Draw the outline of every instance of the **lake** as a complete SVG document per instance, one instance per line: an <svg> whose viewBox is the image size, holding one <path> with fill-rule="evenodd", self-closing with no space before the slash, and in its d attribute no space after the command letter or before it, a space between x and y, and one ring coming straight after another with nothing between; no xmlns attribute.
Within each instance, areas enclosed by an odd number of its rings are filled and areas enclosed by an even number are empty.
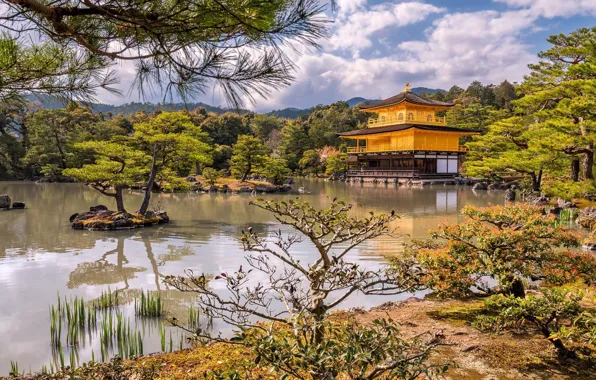
<svg viewBox="0 0 596 380"><path fill-rule="evenodd" d="M27 210L0 211L0 286L2 290L0 314L0 376L8 374L12 361L18 362L20 372L38 371L44 366L57 366L60 362L59 355L50 343L50 305L57 303L57 297L83 297L88 303L109 289L120 290L122 299L131 303L120 308L123 316L129 318L143 335L143 353L161 351L160 320L135 320L132 300L139 295L141 290L160 290L165 300L165 310L170 315L183 315L196 298L168 289L162 282L163 276L183 274L184 269L191 268L196 273L216 273L236 270L244 261L245 253L237 239L247 225L260 232L277 231L280 227L268 213L248 204L255 196L247 194L206 194L182 193L153 195L152 204L167 211L172 221L165 225L129 231L105 232L75 231L70 228L69 217L94 205L104 204L113 209L112 200L81 184L38 184L27 182L0 182L0 194L9 194L13 200L26 202ZM394 210L402 217L394 223L397 234L367 242L351 252L351 259L372 267L382 265L383 254L399 254L406 239L426 237L428 230L443 222L453 223L460 220L459 211L465 205L483 206L504 203L504 192L472 192L471 187L439 186L420 188L397 187L393 185L352 184L319 180L297 180L293 188L304 187L311 193L261 195L265 198L279 200L300 197L318 207L325 207L333 196L355 204L354 215L364 215L370 211L387 212ZM100 358L99 335L90 330L75 349L63 344L63 357L66 365ZM345 306L371 306L386 301L410 297L406 295L389 297L365 297L355 294ZM315 256L312 247L305 243L296 246L295 255L303 261L312 261ZM168 326L165 331L168 351L171 339L175 350L183 337L178 330ZM125 194L125 205L133 211L142 201L141 193ZM119 347L113 347L106 355L117 353Z"/></svg>

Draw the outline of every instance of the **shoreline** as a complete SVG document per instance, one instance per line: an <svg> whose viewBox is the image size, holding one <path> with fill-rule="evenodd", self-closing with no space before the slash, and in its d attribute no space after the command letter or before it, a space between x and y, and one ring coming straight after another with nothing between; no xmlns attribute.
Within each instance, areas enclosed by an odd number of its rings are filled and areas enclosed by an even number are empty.
<svg viewBox="0 0 596 380"><path fill-rule="evenodd" d="M358 322L368 323L377 318L391 318L402 325L401 331L404 337L411 337L427 331L443 334L446 345L442 346L431 356L430 361L436 363L451 361L457 365L447 371L444 378L474 380L489 379L550 379L557 380L593 378L592 360L596 359L594 355L564 362L560 362L551 344L539 334L527 333L522 340L513 333L492 334L481 332L469 324L482 308L482 300L447 300L421 299L412 297L400 302L389 301L367 310L357 308L345 311L337 311L334 316L339 319L354 316ZM205 372L241 370L254 362L254 355L242 346L226 343L215 343L166 353L153 353L120 362L97 363L84 369L80 367L77 374L81 379L94 379L113 370L139 380L157 378L164 380L203 378ZM270 373L268 367L259 367L250 374L265 379L276 379L275 374ZM35 374L16 378L36 380L49 379L47 375ZM59 376L52 379L67 378Z"/></svg>

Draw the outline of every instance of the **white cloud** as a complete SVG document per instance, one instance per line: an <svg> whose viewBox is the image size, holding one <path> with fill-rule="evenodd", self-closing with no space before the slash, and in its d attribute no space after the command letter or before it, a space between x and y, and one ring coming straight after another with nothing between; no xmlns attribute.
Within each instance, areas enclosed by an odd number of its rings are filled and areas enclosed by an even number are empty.
<svg viewBox="0 0 596 380"><path fill-rule="evenodd" d="M348 3L353 5L348 9L354 9L353 13L346 16L339 15L337 20L338 26L335 31L329 42L329 48L332 50L351 50L355 52L372 46L371 37L376 33L384 29L391 27L400 27L422 21L432 14L445 11L446 10L429 4L418 2L408 2L395 4L389 3L384 3L373 6L368 10L361 8L361 3L353 0Z"/></svg>
<svg viewBox="0 0 596 380"><path fill-rule="evenodd" d="M326 43L323 52L304 51L303 55L291 56L297 68L295 84L272 93L269 99L258 99L254 109L260 111L290 107L303 108L358 96L373 98L388 97L402 90L404 82L409 81L415 86L447 88L454 84L466 86L475 79L486 83L499 83L504 80L520 81L528 71L527 64L537 60L533 47L523 42L526 35L541 29L537 22L542 18L569 17L579 14L596 14L596 0L493 0L507 5L510 9L506 11L489 10L470 12L448 13L446 9L418 1L388 2L371 6L367 0L338 0L339 9L332 38ZM434 14L440 15L419 39L402 42L395 46L390 34L401 27L422 21ZM214 104L214 94L207 94L202 101ZM341 54L347 51L352 53L351 58ZM122 68L130 73L130 67Z"/></svg>
<svg viewBox="0 0 596 380"><path fill-rule="evenodd" d="M338 11L339 9L338 16L340 18L344 18L345 16L363 8L364 8L367 3L367 0L337 0Z"/></svg>
<svg viewBox="0 0 596 380"><path fill-rule="evenodd" d="M552 18L557 17L570 17L576 15L583 14L596 15L596 0L494 0L497 2L503 3L511 7L522 8L530 10L532 14L538 17Z"/></svg>

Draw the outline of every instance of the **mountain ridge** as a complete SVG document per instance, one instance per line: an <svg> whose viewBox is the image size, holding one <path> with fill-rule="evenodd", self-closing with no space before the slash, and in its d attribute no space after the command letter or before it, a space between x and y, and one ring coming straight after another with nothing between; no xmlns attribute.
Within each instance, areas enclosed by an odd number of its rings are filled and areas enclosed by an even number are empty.
<svg viewBox="0 0 596 380"><path fill-rule="evenodd" d="M114 115L121 114L128 115L143 111L150 113L158 110L171 111L186 110L184 109L192 110L198 107L204 107L209 112L214 112L220 114L239 111L242 113L248 113L252 111L244 109L237 110L218 106L213 106L202 102L182 103L162 103L140 102L132 102L119 105L115 105L91 102L81 102L87 105L96 113L110 113ZM309 114L316 106L302 109L295 107L289 107L282 109L265 112L259 112L264 114L293 119ZM36 101L41 103L42 108L49 109L64 108L64 103L53 97L49 96L44 96L30 95L26 98L31 101ZM346 101L351 108L358 104L367 102L374 103L382 99L369 99L362 97L354 97L344 101ZM422 87L416 87L411 90L417 94L423 93L431 94L447 91L440 89L433 89Z"/></svg>

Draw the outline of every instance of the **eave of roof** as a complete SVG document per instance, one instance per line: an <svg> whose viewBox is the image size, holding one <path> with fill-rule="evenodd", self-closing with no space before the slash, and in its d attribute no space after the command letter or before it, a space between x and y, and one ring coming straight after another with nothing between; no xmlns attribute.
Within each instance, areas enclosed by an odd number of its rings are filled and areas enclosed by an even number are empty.
<svg viewBox="0 0 596 380"><path fill-rule="evenodd" d="M347 137L356 136L367 135L391 132L402 131L407 130L413 128L424 130L434 131L453 132L458 132L468 134L473 134L480 133L480 130L468 129L457 128L453 127L439 126L435 126L412 124L401 124L389 126L369 128L351 131L350 132L338 133L337 135L341 137Z"/></svg>
<svg viewBox="0 0 596 380"><path fill-rule="evenodd" d="M422 97L411 92L401 92L401 93L389 98L371 104L365 105L360 105L358 109L365 110L374 109L394 105L396 105L405 101L414 104L426 106L445 107L452 107L456 104L445 102L439 101Z"/></svg>

